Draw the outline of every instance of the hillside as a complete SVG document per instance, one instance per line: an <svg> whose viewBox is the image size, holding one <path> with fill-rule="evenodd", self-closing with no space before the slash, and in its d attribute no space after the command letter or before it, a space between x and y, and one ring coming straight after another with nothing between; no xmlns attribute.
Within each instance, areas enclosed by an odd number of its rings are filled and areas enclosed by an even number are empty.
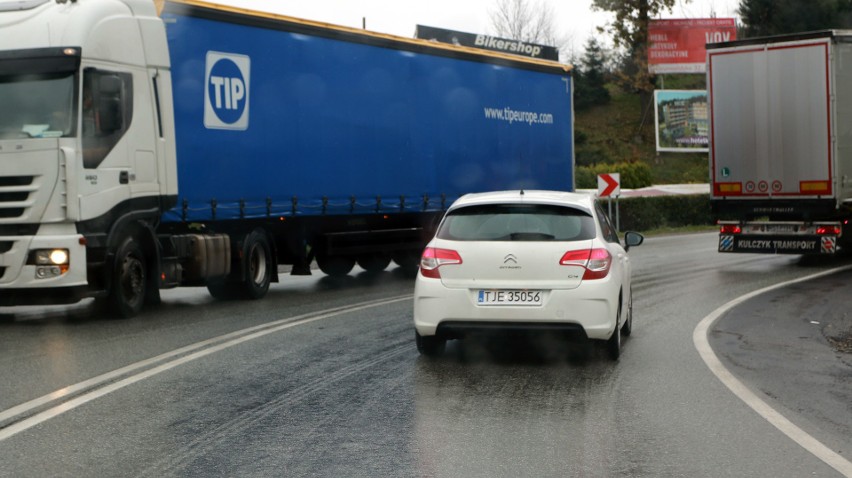
<svg viewBox="0 0 852 478"><path fill-rule="evenodd" d="M610 102L602 106L595 106L575 113L575 127L576 162L578 167L576 188L596 188L596 184L581 184L596 176L582 173L579 169L603 164L638 163L647 165L650 170L650 181L655 184L706 183L708 179L708 155L704 153L657 153L655 147L654 116L653 107L648 108L647 112L642 111L638 94L627 93L611 83L607 87L611 96ZM666 89L704 89L704 75L669 75L664 78Z"/></svg>

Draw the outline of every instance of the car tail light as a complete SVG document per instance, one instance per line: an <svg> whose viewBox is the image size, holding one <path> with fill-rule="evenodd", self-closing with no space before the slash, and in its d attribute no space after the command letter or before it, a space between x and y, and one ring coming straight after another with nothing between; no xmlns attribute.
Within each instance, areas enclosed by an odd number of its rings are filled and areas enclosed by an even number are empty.
<svg viewBox="0 0 852 478"><path fill-rule="evenodd" d="M726 224L721 226L719 231L723 234L741 234L742 230L741 226L734 224Z"/></svg>
<svg viewBox="0 0 852 478"><path fill-rule="evenodd" d="M607 276L612 263L612 257L608 250L601 248L576 251L569 251L564 254L560 261L560 265L574 265L583 267L586 269L582 280L590 280L601 279Z"/></svg>
<svg viewBox="0 0 852 478"><path fill-rule="evenodd" d="M839 235L841 231L841 227L834 225L823 225L816 228L816 233L819 235Z"/></svg>
<svg viewBox="0 0 852 478"><path fill-rule="evenodd" d="M440 278L439 267L444 265L461 264L462 260L459 254L453 250L427 247L422 254L420 265L420 272L424 277L433 278Z"/></svg>

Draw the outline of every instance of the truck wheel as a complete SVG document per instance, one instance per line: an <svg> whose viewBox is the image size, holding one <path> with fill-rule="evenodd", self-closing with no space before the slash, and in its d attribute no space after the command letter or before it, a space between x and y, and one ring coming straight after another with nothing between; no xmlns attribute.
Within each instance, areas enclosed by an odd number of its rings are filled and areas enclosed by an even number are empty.
<svg viewBox="0 0 852 478"><path fill-rule="evenodd" d="M243 285L243 289L246 297L250 299L259 299L265 296L268 290L273 272L273 258L271 248L266 235L262 230L256 229L246 237L243 247L243 259L245 261L245 271L246 277Z"/></svg>
<svg viewBox="0 0 852 478"><path fill-rule="evenodd" d="M148 275L146 259L142 250L136 239L130 236L121 243L116 252L111 288L109 295L109 303L111 311L123 318L130 318L135 316L140 312L145 301L148 281Z"/></svg>
<svg viewBox="0 0 852 478"><path fill-rule="evenodd" d="M328 256L324 255L318 255L316 259L318 266L323 273L333 277L341 277L346 275L351 271L355 264L355 259L350 257L342 256Z"/></svg>
<svg viewBox="0 0 852 478"><path fill-rule="evenodd" d="M371 254L369 255L360 256L357 261L358 265L366 271L370 273L377 273L386 269L391 260L389 256L382 254Z"/></svg>

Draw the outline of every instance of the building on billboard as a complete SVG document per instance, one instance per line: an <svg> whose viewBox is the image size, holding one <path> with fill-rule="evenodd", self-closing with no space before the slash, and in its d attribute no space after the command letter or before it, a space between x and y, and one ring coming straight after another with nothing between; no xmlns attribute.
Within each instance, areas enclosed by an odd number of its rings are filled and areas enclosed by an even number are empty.
<svg viewBox="0 0 852 478"><path fill-rule="evenodd" d="M658 152L707 152L709 141L709 116L707 92L703 90L656 90L655 95L656 139Z"/></svg>
<svg viewBox="0 0 852 478"><path fill-rule="evenodd" d="M547 60L559 61L558 49L554 47L533 43L507 39L481 34L474 34L421 25L416 25L415 38L428 40L457 45L484 49L497 52L506 53Z"/></svg>
<svg viewBox="0 0 852 478"><path fill-rule="evenodd" d="M656 74L687 73L704 73L706 69L706 44L725 42L736 40L736 21L732 18L711 18L707 19L672 19L650 20L649 27L649 34L648 63L650 72Z"/></svg>

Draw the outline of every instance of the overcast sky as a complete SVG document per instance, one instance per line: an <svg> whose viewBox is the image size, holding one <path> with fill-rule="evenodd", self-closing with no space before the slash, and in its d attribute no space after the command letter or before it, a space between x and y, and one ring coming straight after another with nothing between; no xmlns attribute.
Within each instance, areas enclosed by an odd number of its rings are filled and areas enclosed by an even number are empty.
<svg viewBox="0 0 852 478"><path fill-rule="evenodd" d="M352 27L360 28L365 17L367 30L408 37L412 37L417 24L473 33L493 33L489 13L494 7L497 0L436 0L422 1L400 0L209 0L219 3ZM570 47L579 53L590 35L597 34L595 27L606 24L610 16L604 13L590 11L591 0L531 0L550 4L556 16L555 25L560 33L570 39ZM666 18L734 17L739 0L679 0L671 14L666 14Z"/></svg>

